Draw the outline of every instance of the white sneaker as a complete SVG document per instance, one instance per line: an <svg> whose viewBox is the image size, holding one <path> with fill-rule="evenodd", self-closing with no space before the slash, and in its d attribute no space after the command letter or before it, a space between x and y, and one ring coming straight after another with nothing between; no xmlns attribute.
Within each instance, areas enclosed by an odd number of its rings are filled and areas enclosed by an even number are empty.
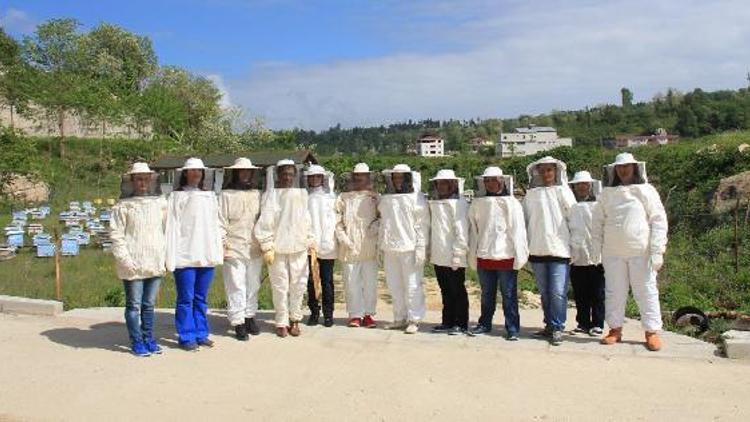
<svg viewBox="0 0 750 422"><path fill-rule="evenodd" d="M395 321L385 326L385 329L390 330L402 330L406 328L407 326L407 322L405 321Z"/></svg>
<svg viewBox="0 0 750 422"><path fill-rule="evenodd" d="M410 322L406 328L404 332L407 334L414 334L418 332L418 324L414 322Z"/></svg>

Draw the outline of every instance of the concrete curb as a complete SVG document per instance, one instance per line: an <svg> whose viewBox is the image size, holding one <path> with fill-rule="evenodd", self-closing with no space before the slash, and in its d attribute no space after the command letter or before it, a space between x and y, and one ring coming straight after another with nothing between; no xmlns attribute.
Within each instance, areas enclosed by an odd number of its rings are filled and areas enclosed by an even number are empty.
<svg viewBox="0 0 750 422"><path fill-rule="evenodd" d="M731 330L722 334L723 344L725 352L728 358L735 359L750 360L750 332L744 331Z"/></svg>
<svg viewBox="0 0 750 422"><path fill-rule="evenodd" d="M0 312L4 313L23 314L47 316L57 316L63 312L63 303L58 301L50 300L32 299L28 298L0 295Z"/></svg>

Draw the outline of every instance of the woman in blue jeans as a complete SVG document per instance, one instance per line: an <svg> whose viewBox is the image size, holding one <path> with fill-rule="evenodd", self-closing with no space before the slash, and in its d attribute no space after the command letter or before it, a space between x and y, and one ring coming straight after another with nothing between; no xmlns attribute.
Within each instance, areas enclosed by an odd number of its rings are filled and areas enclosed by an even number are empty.
<svg viewBox="0 0 750 422"><path fill-rule="evenodd" d="M472 202L468 212L470 240L469 249L469 265L477 269L481 288L481 314L477 325L468 334L474 336L490 332L496 305L497 291L499 286L502 296L502 303L505 322L506 339L510 341L518 340L520 325L517 291L517 271L527 263L528 254L525 222L521 204L513 195L512 177L503 174L499 167L488 167L481 176L476 179L476 197Z"/></svg>
<svg viewBox="0 0 750 422"><path fill-rule="evenodd" d="M179 172L177 189L169 196L166 229L167 242L166 253L166 268L174 273L177 294L175 316L175 323L180 347L189 351L196 350L199 346L213 347L214 343L209 338L209 326L207 314L207 297L214 273L214 267L223 263L223 249L218 218L218 200L212 189L211 179L206 177L207 169L199 158L189 158Z"/></svg>
<svg viewBox="0 0 750 422"><path fill-rule="evenodd" d="M536 334L547 337L552 345L560 345L566 321L567 307L567 294L570 256L570 237L568 223L570 211L576 200L567 183L566 165L562 161L549 157L545 157L530 164L527 168L530 184L523 203L528 235L529 256L538 289L541 295L545 328Z"/></svg>
<svg viewBox="0 0 750 422"><path fill-rule="evenodd" d="M158 182L156 173L152 172L146 163L135 163L131 169L123 178L121 199L113 208L111 226L112 251L115 259L118 277L123 280L126 300L125 317L133 354L144 357L162 352L153 335L154 307L161 280L165 270L165 238L164 229L167 203L165 199L158 195Z"/></svg>

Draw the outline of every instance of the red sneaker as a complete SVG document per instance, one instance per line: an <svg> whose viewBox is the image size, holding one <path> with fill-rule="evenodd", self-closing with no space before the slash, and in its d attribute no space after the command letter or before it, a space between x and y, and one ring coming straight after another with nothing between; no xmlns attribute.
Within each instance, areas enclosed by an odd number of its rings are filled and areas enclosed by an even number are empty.
<svg viewBox="0 0 750 422"><path fill-rule="evenodd" d="M377 324L376 322L371 315L365 315L362 325L366 328L376 328Z"/></svg>
<svg viewBox="0 0 750 422"><path fill-rule="evenodd" d="M362 321L362 319L360 318L351 318L348 323L348 326L351 327L356 328L361 327Z"/></svg>

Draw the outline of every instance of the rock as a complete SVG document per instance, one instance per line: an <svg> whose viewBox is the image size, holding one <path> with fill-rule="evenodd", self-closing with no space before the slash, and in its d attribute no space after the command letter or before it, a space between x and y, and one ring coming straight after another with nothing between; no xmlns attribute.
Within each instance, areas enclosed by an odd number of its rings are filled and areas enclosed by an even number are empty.
<svg viewBox="0 0 750 422"><path fill-rule="evenodd" d="M746 151L750 150L750 144L744 143L738 146L738 152L743 153Z"/></svg>
<svg viewBox="0 0 750 422"><path fill-rule="evenodd" d="M731 359L737 359L750 360L750 332L744 331L731 330L722 334L723 347L727 357Z"/></svg>
<svg viewBox="0 0 750 422"><path fill-rule="evenodd" d="M721 213L733 210L736 205L737 195L741 200L741 206L744 206L750 198L750 171L746 171L723 179L720 182L716 190L713 200L713 207L715 212Z"/></svg>
<svg viewBox="0 0 750 422"><path fill-rule="evenodd" d="M1 188L2 195L9 197L16 201L27 203L40 203L49 201L49 186L44 182L35 180L33 177L19 174L10 174L5 180L4 184Z"/></svg>
<svg viewBox="0 0 750 422"><path fill-rule="evenodd" d="M537 309L541 308L541 296L530 291L523 290L520 291L518 296L520 309Z"/></svg>

